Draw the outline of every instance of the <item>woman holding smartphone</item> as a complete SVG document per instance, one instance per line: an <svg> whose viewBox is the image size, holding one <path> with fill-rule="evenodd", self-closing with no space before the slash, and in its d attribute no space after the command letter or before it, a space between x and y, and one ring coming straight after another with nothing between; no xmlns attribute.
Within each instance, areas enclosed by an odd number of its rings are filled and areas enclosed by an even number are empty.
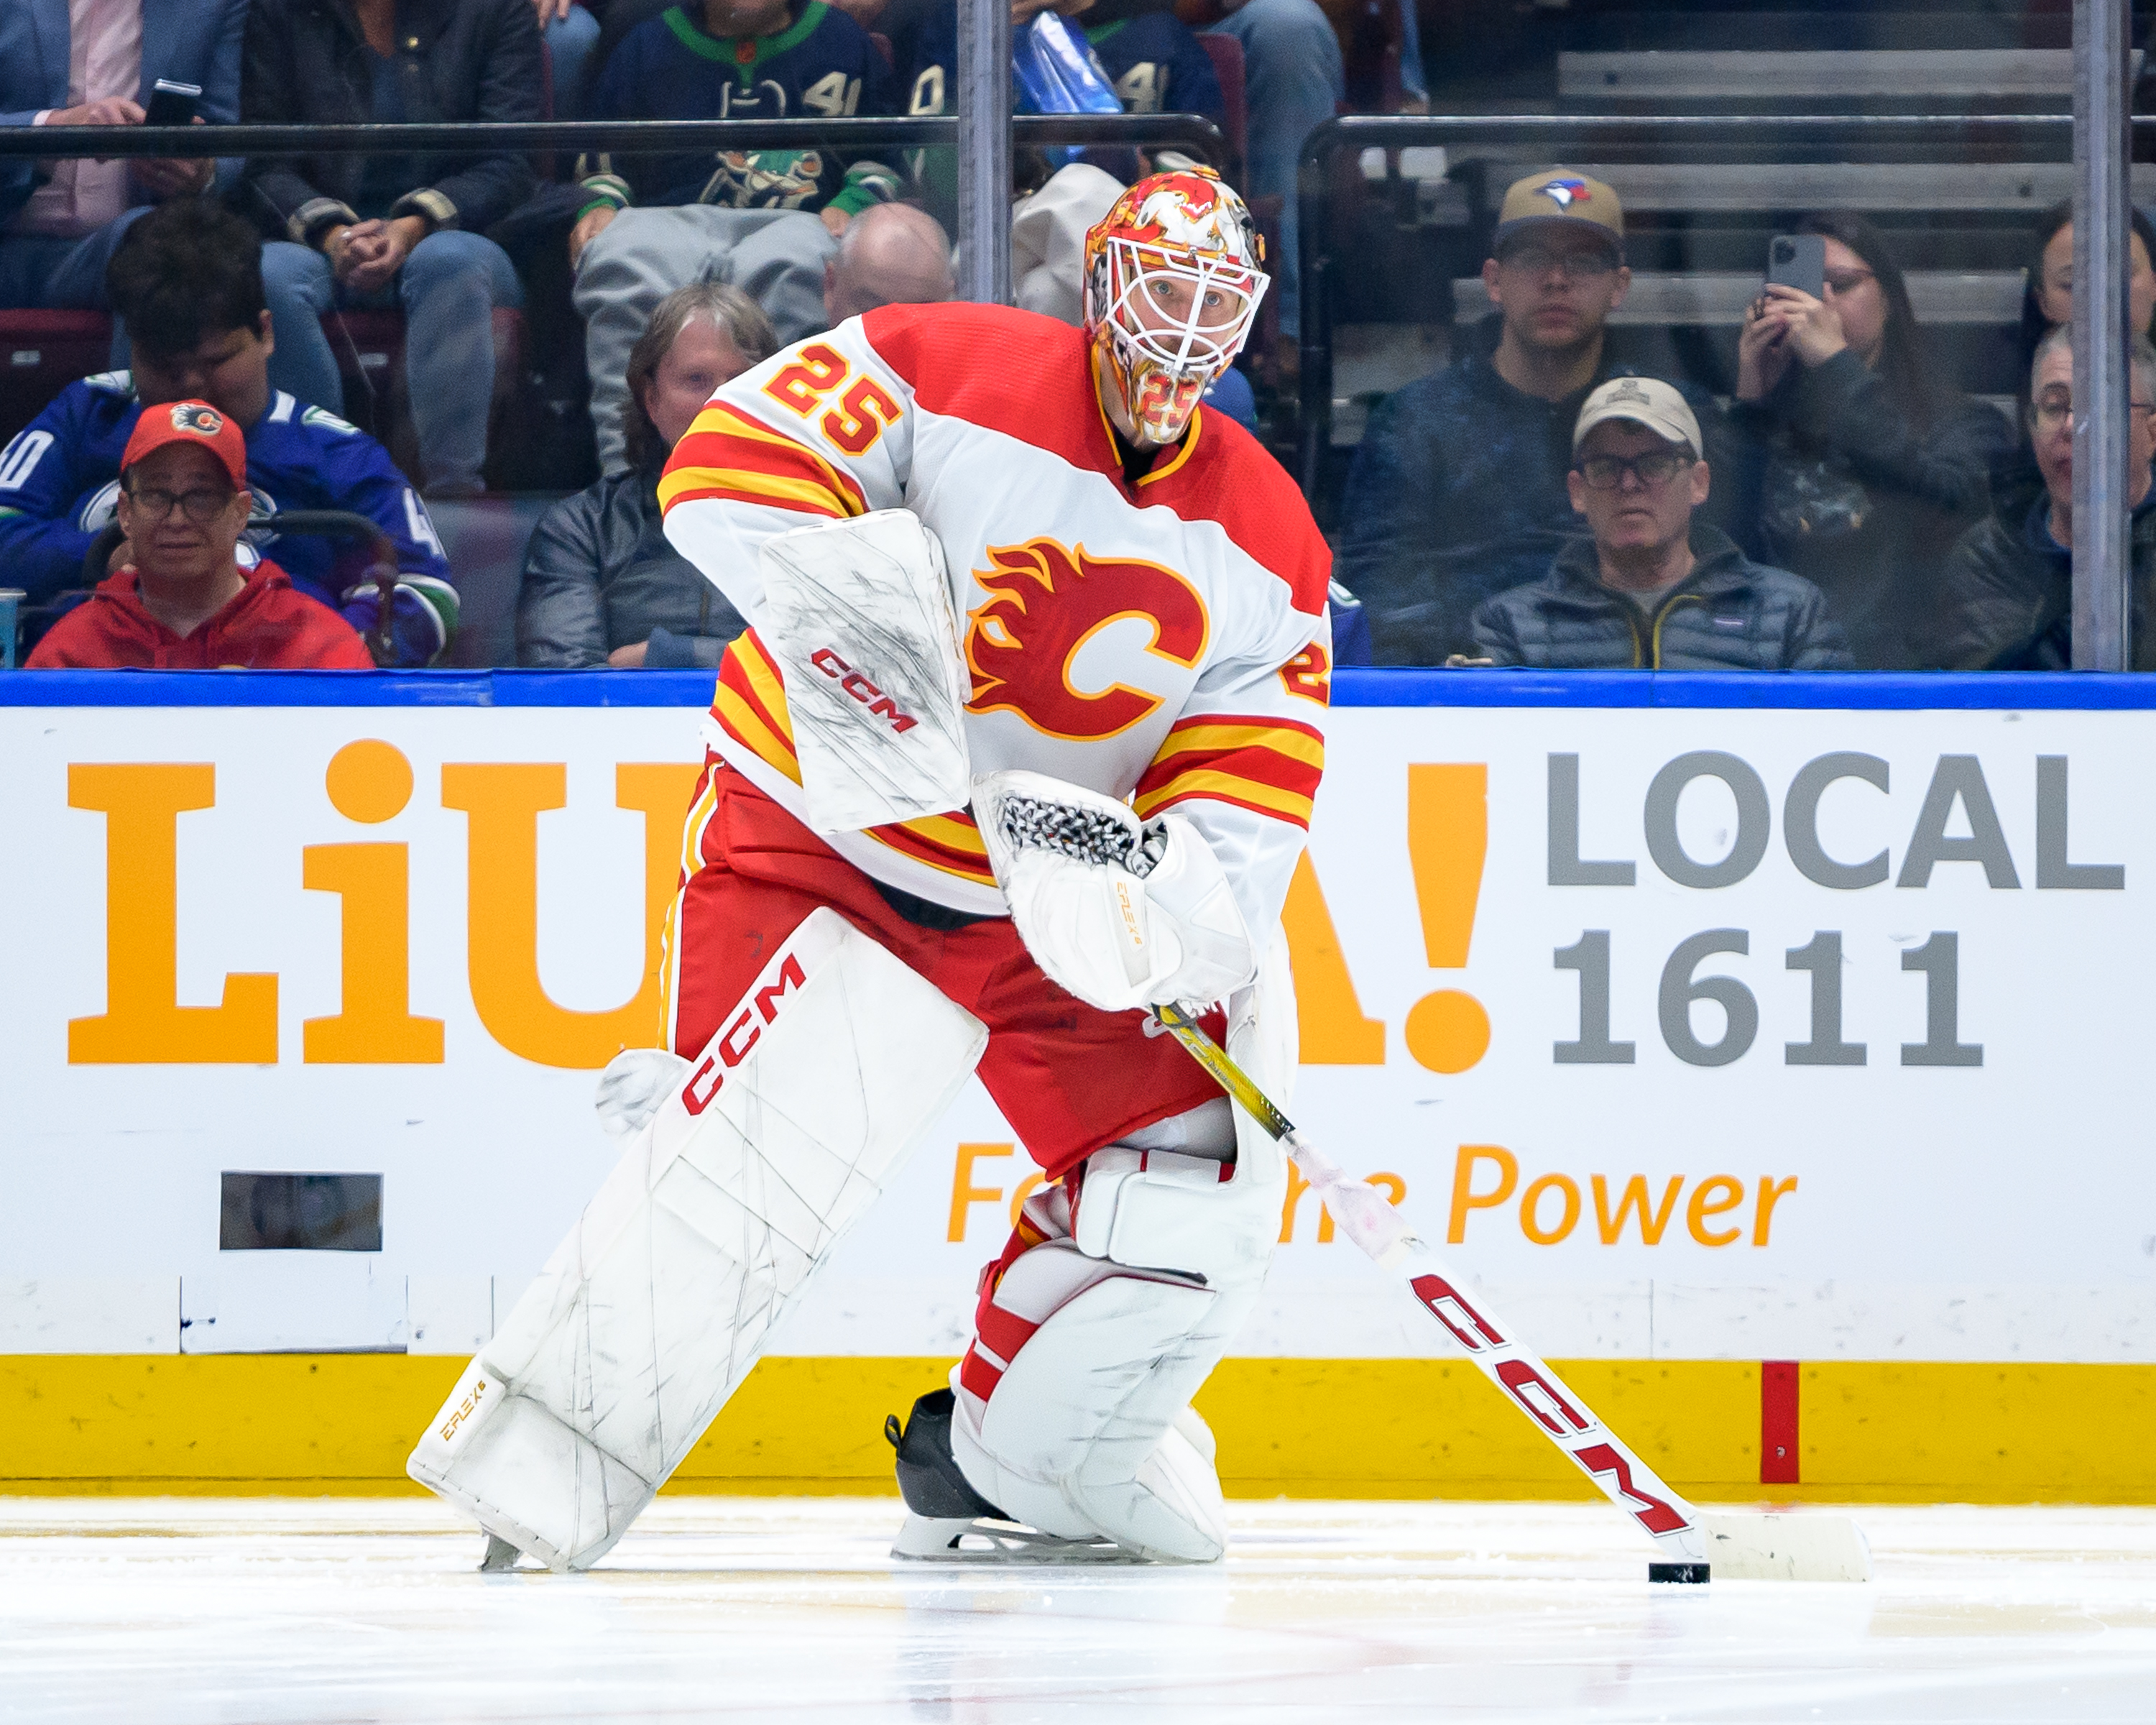
<svg viewBox="0 0 2156 1725"><path fill-rule="evenodd" d="M2014 434L1994 408L1953 389L1931 370L1901 272L1882 236L1863 218L1845 213L1808 215L1796 229L1825 242L1821 293L1770 281L1745 314L1730 421L1744 453L1739 482L1763 560L1805 576L1822 589L1861 669L1911 669L1929 664L1935 572L1961 530L1987 511L1991 470L2010 457Z"/></svg>

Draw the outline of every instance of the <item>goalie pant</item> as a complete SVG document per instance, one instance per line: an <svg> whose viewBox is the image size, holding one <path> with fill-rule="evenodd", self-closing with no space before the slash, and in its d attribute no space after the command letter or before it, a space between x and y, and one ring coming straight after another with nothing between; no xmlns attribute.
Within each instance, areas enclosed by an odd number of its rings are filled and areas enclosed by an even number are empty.
<svg viewBox="0 0 2156 1725"><path fill-rule="evenodd" d="M699 782L685 839L685 878L668 922L667 1043L689 1058L729 1031L728 1019L775 948L818 906L831 906L986 1024L989 1038L977 1074L1053 1185L1030 1199L1005 1250L983 1273L978 1338L955 1373L954 1454L977 1491L1010 1515L1063 1538L1106 1536L1144 1558L1204 1562L1221 1554L1225 1524L1212 1463L1173 1425L1248 1314L1270 1260L1286 1183L1285 1159L1263 1133L1242 1130L1214 1081L1143 1014L1101 1012L1047 979L1007 918L968 919L937 906L913 906L944 926L926 927L900 913L891 896L714 754ZM1267 1045L1293 1048L1292 998L1276 974L1240 1004L1239 1029L1210 1014L1209 1033L1251 1052L1260 1001L1272 1004Z"/></svg>

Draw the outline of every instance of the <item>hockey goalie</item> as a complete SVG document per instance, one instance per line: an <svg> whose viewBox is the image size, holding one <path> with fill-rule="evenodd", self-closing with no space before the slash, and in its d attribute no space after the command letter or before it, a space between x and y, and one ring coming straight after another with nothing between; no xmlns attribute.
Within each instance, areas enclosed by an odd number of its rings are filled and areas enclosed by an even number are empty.
<svg viewBox="0 0 2156 1725"><path fill-rule="evenodd" d="M1281 1224L1284 1158L1147 1013L1156 1004L1204 1011L1212 1034L1276 1096L1291 1078L1296 1035L1279 917L1319 782L1328 681L1327 550L1294 486L1251 438L1199 403L1248 335L1266 284L1253 223L1235 193L1204 171L1158 174L1132 187L1087 237L1083 329L993 305L891 305L787 350L721 388L674 451L660 487L667 534L751 623L723 658L666 932L664 1049L623 1055L600 1082L601 1119L624 1145L621 1162L418 1442L409 1471L488 1530L490 1560L583 1569L607 1552L701 1436L837 1242L976 1072L1046 1179L980 1283L974 1338L950 1380L891 1428L908 1512L900 1553L1207 1562L1223 1553L1226 1526L1210 1436L1190 1403L1254 1305Z"/></svg>

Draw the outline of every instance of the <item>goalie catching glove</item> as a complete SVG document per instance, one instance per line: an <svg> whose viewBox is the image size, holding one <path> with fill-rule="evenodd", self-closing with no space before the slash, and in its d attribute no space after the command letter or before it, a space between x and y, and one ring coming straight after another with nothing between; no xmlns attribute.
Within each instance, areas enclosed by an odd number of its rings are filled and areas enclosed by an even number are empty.
<svg viewBox="0 0 2156 1725"><path fill-rule="evenodd" d="M1046 975L1068 992L1101 1010L1120 1011L1174 1002L1205 1005L1224 998L1255 978L1259 955L1221 865L1195 825L1173 811L1143 823L1127 803L1082 787L1034 773L1006 770L973 780L973 810L996 877L1025 947Z"/></svg>

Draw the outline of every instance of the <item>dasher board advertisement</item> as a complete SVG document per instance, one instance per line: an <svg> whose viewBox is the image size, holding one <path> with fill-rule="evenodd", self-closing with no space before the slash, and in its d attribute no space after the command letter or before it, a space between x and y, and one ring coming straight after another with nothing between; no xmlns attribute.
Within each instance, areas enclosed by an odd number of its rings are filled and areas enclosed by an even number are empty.
<svg viewBox="0 0 2156 1725"><path fill-rule="evenodd" d="M2156 1165L2148 1127L2156 699L2139 679L1994 679L1574 677L1342 672L1309 851L1286 906L1304 1062L1288 1111L1334 1158L1406 1206L1553 1356L1576 1358L2144 1362L2156 1358ZM0 1353L336 1348L470 1353L567 1230L613 1153L590 1107L596 1070L656 1025L656 930L674 886L707 676L196 679L136 675L10 679L0 711L0 870L10 929L0 1038L8 1122L0 1143ZM966 1340L978 1267L1001 1250L1033 1165L976 1084L831 1261L774 1352L795 1355L955 1354ZM1303 1193L1292 1190L1265 1298L1236 1351L1255 1356L1387 1358L1439 1351Z"/></svg>

